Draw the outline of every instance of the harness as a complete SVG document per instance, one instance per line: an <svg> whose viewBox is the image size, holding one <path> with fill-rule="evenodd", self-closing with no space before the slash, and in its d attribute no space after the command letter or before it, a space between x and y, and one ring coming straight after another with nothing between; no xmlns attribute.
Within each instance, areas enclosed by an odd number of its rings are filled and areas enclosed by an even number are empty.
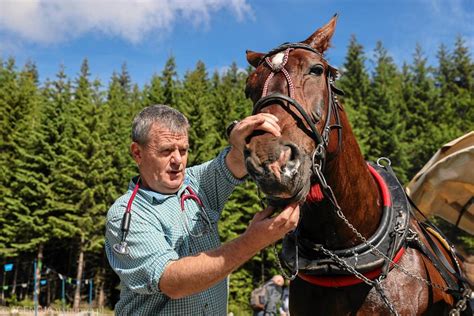
<svg viewBox="0 0 474 316"><path fill-rule="evenodd" d="M348 286L363 282L374 287L392 314L399 315L385 294L381 283L391 269L395 268L425 284L451 294L457 301L456 306L451 310L450 315L458 315L465 310L472 291L464 277L455 255L453 246L450 246L448 251L455 266L450 265L431 236L439 236L439 232L430 234L430 229L434 231L433 225L417 222L424 237L429 243L428 247L420 240L418 232L409 227L412 209L405 193L389 164L385 166L378 163L367 166L381 189L383 200L383 211L380 225L375 234L366 240L345 217L330 186L326 182L323 172L330 131L335 128L338 130L338 144L337 151L341 150L342 134L338 109L342 110L335 94L343 95L342 91L334 85L338 70L330 65L326 77L328 96L327 116L321 134L316 127L322 118L313 113L309 115L294 97L294 87L291 77L285 68L290 52L295 49L303 49L313 52L325 60L321 53L303 43L285 43L267 53L258 64L264 63L272 70L265 81L261 98L254 104L253 115L259 112L266 106L278 104L296 120L300 128L314 140L316 146L312 154L312 166L314 184L311 190L320 191L319 201L326 197L332 205L334 211L363 243L351 248L339 250L330 250L299 235L298 228L284 238L281 257L285 266L295 273L289 277L284 272L277 253L276 258L283 275L293 280L298 274L301 279L320 286ZM407 246L418 249L438 270L448 286L444 287L433 283L409 272L397 263ZM277 92L267 95L269 84L273 77L280 72L284 75L288 85L288 96ZM283 206L292 202L304 200L305 190L301 190L289 199L267 198L272 206ZM284 50L282 61L276 65L269 58ZM335 124L330 125L331 118L334 114Z"/></svg>
<svg viewBox="0 0 474 316"><path fill-rule="evenodd" d="M373 248L384 254L395 262L400 259L405 247L404 242L407 236L410 219L410 206L402 188L395 177L384 168L375 164L369 164L368 168L379 187L383 198L382 215L378 230L365 242L349 249L330 250L348 265L352 266L360 273L369 273L368 278L372 280L382 274L387 274L390 267L390 262L376 253ZM297 268L301 278L322 286L346 286L364 282L354 277L352 273L321 251L323 245L317 244L301 236L298 229L284 238L281 257L286 266L293 271ZM299 267L295 266L295 248L299 247ZM350 274L353 278L346 278ZM325 276L320 278L316 276ZM393 260L396 256L397 260Z"/></svg>

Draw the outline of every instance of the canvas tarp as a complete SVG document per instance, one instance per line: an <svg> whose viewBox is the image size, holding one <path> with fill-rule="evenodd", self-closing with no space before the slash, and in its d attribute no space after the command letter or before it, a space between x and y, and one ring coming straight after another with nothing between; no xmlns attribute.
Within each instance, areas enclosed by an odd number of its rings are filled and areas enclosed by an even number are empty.
<svg viewBox="0 0 474 316"><path fill-rule="evenodd" d="M446 144L441 148L415 176L406 188L407 193L419 208L426 215L436 215L457 226L470 234L474 234L474 131L469 133Z"/></svg>

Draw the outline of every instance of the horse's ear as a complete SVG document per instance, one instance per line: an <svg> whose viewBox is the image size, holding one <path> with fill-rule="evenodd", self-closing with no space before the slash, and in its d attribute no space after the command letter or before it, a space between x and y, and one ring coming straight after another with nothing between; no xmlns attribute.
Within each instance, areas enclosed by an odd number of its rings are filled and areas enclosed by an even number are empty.
<svg viewBox="0 0 474 316"><path fill-rule="evenodd" d="M246 56L247 60L252 66L256 68L259 64L261 60L265 54L247 50L246 52Z"/></svg>
<svg viewBox="0 0 474 316"><path fill-rule="evenodd" d="M330 45L330 41L335 31L336 24L338 16L336 13L332 18L327 24L320 28L304 41L303 43L307 44L314 48L322 54L327 50Z"/></svg>

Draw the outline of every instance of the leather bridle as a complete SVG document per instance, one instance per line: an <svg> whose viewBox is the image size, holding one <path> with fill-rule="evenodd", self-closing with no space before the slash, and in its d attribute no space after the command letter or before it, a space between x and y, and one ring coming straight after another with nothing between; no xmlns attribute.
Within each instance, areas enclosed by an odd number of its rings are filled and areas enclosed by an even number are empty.
<svg viewBox="0 0 474 316"><path fill-rule="evenodd" d="M314 140L316 146L312 154L312 165L313 173L317 176L318 182L322 181L325 182L322 172L325 164L327 148L329 144L329 136L332 129L336 128L338 131L338 147L336 153L341 149L342 136L342 128L338 111L341 108L337 100L336 94L343 95L343 92L335 86L334 82L337 75L337 69L331 66L324 58L322 54L307 44L301 43L285 43L267 53L261 60L259 64L265 63L270 68L271 72L265 81L262 97L254 104L253 110L253 114L259 113L266 106L278 104L286 111L296 119L298 112L305 123L300 128ZM320 121L320 117L310 116L300 103L295 99L291 77L285 67L289 57L289 52L296 49L303 49L316 54L325 61L328 66L326 73L326 80L328 92L327 111L326 120L323 128L320 133L316 126ZM273 76L280 71L283 73L288 84L289 95L285 95L281 93L273 93L266 96L268 85ZM285 50L285 56L283 62L278 67L274 67L270 61L270 57ZM330 122L333 114L335 117L335 124L331 125ZM309 130L303 128L308 125ZM319 183L324 186L326 183Z"/></svg>

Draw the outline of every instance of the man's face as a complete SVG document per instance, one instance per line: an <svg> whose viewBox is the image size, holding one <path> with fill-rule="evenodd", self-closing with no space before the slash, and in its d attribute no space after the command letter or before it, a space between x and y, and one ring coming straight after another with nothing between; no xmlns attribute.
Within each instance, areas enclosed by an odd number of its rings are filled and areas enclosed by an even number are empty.
<svg viewBox="0 0 474 316"><path fill-rule="evenodd" d="M277 275L272 278L272 279L274 283L281 287L284 285L284 278L282 276L278 275Z"/></svg>
<svg viewBox="0 0 474 316"><path fill-rule="evenodd" d="M176 193L184 182L185 168L187 163L189 143L187 133L182 134L173 133L157 124L153 124L150 130L147 145L140 145L136 143L132 143L131 148L132 155L138 166L140 171L143 186L157 192L167 194Z"/></svg>

